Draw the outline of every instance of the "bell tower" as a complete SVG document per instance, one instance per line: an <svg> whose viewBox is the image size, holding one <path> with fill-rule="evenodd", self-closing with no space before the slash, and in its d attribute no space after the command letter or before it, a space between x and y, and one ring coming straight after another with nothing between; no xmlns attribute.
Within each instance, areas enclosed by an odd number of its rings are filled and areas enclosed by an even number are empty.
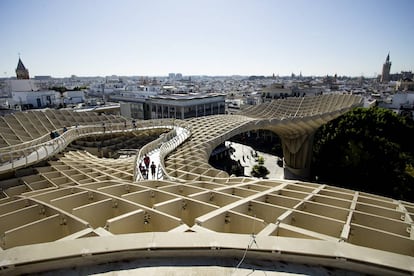
<svg viewBox="0 0 414 276"><path fill-rule="evenodd" d="M19 56L18 66L17 64L16 73L17 79L29 79L29 72L24 65Z"/></svg>
<svg viewBox="0 0 414 276"><path fill-rule="evenodd" d="M385 63L383 65L381 79L381 83L388 83L390 80L390 71L391 65L389 53L388 52Z"/></svg>

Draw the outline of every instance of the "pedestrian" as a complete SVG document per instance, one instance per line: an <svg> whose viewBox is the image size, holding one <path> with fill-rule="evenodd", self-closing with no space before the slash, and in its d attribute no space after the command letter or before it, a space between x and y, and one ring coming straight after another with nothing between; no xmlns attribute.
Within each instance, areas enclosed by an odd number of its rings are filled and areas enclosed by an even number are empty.
<svg viewBox="0 0 414 276"><path fill-rule="evenodd" d="M53 140L55 137L55 133L54 132L50 132L50 138Z"/></svg>
<svg viewBox="0 0 414 276"><path fill-rule="evenodd" d="M156 167L155 163L153 162L152 161L151 168L152 179L155 179Z"/></svg>
<svg viewBox="0 0 414 276"><path fill-rule="evenodd" d="M150 163L150 157L146 155L145 155L144 159L144 163L147 170L148 170Z"/></svg>
<svg viewBox="0 0 414 276"><path fill-rule="evenodd" d="M67 131L67 127L65 125L63 128L63 133Z"/></svg>
<svg viewBox="0 0 414 276"><path fill-rule="evenodd" d="M106 130L105 123L105 122L102 122L103 132L104 134Z"/></svg>
<svg viewBox="0 0 414 276"><path fill-rule="evenodd" d="M145 166L143 166L140 162L139 167L139 169L143 178L146 179L147 179L147 175L146 171Z"/></svg>

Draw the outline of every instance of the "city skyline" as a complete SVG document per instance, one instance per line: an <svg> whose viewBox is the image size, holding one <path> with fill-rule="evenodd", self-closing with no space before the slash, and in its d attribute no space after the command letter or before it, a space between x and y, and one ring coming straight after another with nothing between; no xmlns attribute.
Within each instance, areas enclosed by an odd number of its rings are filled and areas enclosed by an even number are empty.
<svg viewBox="0 0 414 276"><path fill-rule="evenodd" d="M414 44L414 39L410 34L414 27L410 12L414 6L414 1L407 0L389 1L385 0L347 1L291 1L287 3L280 1L158 1L59 1L39 0L16 1L2 0L0 4L0 32L2 39L0 54L1 77L11 77L15 75L19 53L31 76L40 75L50 75L54 77L119 75L124 76L165 76L172 72L179 72L185 75L279 75L302 74L306 76L340 75L373 77L379 74L389 51L392 64L391 73L414 69L414 54L410 46Z"/></svg>

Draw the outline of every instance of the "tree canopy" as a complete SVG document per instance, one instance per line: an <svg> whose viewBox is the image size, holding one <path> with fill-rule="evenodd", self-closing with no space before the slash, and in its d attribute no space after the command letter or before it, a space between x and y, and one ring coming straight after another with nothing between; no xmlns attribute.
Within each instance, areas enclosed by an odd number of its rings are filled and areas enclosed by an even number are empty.
<svg viewBox="0 0 414 276"><path fill-rule="evenodd" d="M270 173L268 169L265 166L261 165L256 165L258 164L254 165L251 171L251 175L254 177L260 178L264 178Z"/></svg>
<svg viewBox="0 0 414 276"><path fill-rule="evenodd" d="M392 197L397 199L414 200L414 179L413 175L414 155L414 125L413 121L383 108L373 107L375 108L356 108L321 127L315 134L312 165L312 175L322 182L326 182L344 187Z"/></svg>
<svg viewBox="0 0 414 276"><path fill-rule="evenodd" d="M253 177L264 178L270 173L268 169L264 166L264 161L265 161L263 156L259 156L257 160L258 164L254 165L251 171L251 174Z"/></svg>
<svg viewBox="0 0 414 276"><path fill-rule="evenodd" d="M67 89L66 87L60 86L54 86L49 88L50 90L54 90L61 93L68 91L80 91L84 89L88 89L87 88L86 86L81 86L79 87L77 86L72 89Z"/></svg>

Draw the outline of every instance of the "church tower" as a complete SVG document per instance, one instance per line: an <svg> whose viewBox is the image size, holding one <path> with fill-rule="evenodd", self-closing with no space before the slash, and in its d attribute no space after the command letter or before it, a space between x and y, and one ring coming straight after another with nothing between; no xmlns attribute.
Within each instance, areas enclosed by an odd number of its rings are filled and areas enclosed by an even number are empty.
<svg viewBox="0 0 414 276"><path fill-rule="evenodd" d="M16 73L17 79L30 79L29 74L29 73L28 69L26 69L19 56L18 66L17 64Z"/></svg>
<svg viewBox="0 0 414 276"><path fill-rule="evenodd" d="M390 79L390 72L391 64L389 54L388 52L385 63L383 65L381 79L381 83L388 83Z"/></svg>

